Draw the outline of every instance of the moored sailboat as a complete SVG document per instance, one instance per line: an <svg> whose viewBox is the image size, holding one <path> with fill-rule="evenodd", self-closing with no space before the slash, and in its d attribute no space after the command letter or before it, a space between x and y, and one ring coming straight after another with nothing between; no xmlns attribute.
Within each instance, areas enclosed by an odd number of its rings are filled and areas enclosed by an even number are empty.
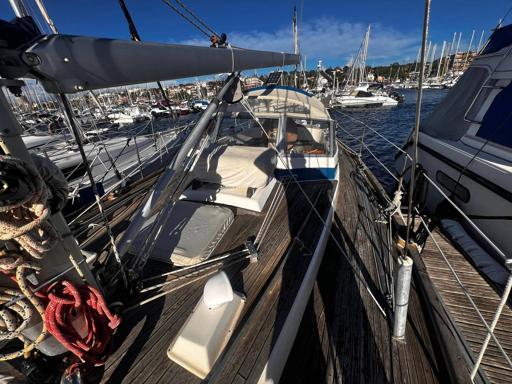
<svg viewBox="0 0 512 384"><path fill-rule="evenodd" d="M304 91L278 86L251 89L245 95L241 93L239 70L298 63L297 56L279 53L142 43L54 35L36 37L30 47L13 47L8 53L14 58L22 54L42 59L32 68L21 66L15 77L4 66L0 73L9 79L7 86L23 87L20 76L37 76L48 92L59 92L74 134L78 131L64 93L210 73L231 72L220 92L210 103L179 148L144 203L136 213L118 212L112 225L105 220L105 231L86 242L95 255L106 253L93 268L86 263L72 235L66 234L67 247L74 243L73 263L68 262L63 240L57 236L55 245L43 251L38 281L25 287L24 292L40 291L52 300L53 295L67 295L58 287L85 287L100 300L102 290L108 302L114 297L125 301L121 326L118 317L104 307L93 319L84 314L86 324L104 327L107 315L119 334L112 357L107 352L110 336L97 335L81 344L78 330L58 331L65 325L47 320L56 313L69 321L82 316L60 307L41 317L30 317L34 324L29 331L25 324L10 335L9 339L21 338L39 351L38 358L63 355L70 358L66 375L76 377L79 370L89 376L87 361L105 365L104 381L122 370L125 358L136 358L139 362L123 374L127 380L142 376L151 380L161 378L162 370L188 383L208 376L213 382L231 374L230 361L241 357L235 350L248 348L244 343L246 333L273 331L259 348L262 358L249 372L264 381L278 380L309 296L329 233L338 186L338 155L332 120L324 106ZM9 124L2 134L3 154L20 160L20 167L40 180L19 134L19 125L13 119L2 92L2 114L9 117ZM156 354L139 354L134 347L139 330L136 319L145 316L157 322L159 331L152 336L151 348L166 344L170 351ZM57 235L66 230L60 213L56 210L44 228L56 227ZM115 243L113 234L125 219L132 223ZM52 67L64 53L73 64L65 69ZM109 51L109 63L91 59L102 49ZM272 315L261 321L261 307L273 307ZM84 143L76 136L80 154L86 163ZM9 198L14 201L25 198L23 188ZM37 360L28 355L27 363L37 367ZM15 236L8 239L9 248L17 245ZM127 56L144 57L144 61L126 60ZM4 181L12 183L7 166ZM27 259L33 257L32 253L19 249ZM91 70L86 72L79 70L86 62ZM92 351L82 345L89 342L94 344ZM98 200L99 212L107 219ZM154 60L170 64L156 66ZM198 64L197 55L206 58ZM88 177L95 179L89 168Z"/></svg>

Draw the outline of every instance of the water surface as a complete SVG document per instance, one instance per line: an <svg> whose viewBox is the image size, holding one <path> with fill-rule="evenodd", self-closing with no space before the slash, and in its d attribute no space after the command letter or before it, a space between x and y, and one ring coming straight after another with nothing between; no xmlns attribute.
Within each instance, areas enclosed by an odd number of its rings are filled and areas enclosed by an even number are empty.
<svg viewBox="0 0 512 384"><path fill-rule="evenodd" d="M405 143L414 125L417 90L401 90L405 97L405 101L396 107L359 109L341 109L339 114L333 111L332 115L342 127L337 129L337 135L343 142L359 153L361 146L361 137L364 131L364 142L368 149L363 146L361 153L364 161L377 177L388 191L393 191L395 181L369 151L370 150L389 170L394 172L394 158L398 149L378 135L380 134L400 148ZM428 116L437 105L447 94L448 90L439 90L427 89L423 91L422 114L422 119Z"/></svg>

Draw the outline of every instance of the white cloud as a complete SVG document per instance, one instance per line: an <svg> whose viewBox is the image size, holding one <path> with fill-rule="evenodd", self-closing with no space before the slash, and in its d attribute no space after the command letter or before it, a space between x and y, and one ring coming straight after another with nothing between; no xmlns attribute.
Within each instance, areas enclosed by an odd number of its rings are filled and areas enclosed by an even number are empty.
<svg viewBox="0 0 512 384"><path fill-rule="evenodd" d="M313 61L320 59L326 60L330 63L345 64L349 60L351 55L357 53L367 27L367 24L345 22L334 18L321 18L304 23L300 32L300 40L301 52L308 57L308 66L311 67ZM368 64L378 64L404 60L411 57L415 57L420 43L420 32L404 33L382 24L374 24L372 28L368 52ZM283 51L291 52L293 48L291 26L280 28L270 32L256 31L239 32L235 31L227 32L229 41L234 45L242 47L260 50ZM208 43L208 39L195 38L178 42L182 44L201 45Z"/></svg>

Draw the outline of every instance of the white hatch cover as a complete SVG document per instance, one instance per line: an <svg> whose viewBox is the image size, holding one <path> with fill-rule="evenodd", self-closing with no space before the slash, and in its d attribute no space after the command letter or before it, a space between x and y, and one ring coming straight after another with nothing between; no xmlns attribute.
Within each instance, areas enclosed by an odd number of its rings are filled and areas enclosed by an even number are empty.
<svg viewBox="0 0 512 384"><path fill-rule="evenodd" d="M237 293L227 289L226 284L230 285L224 272L220 272L212 277L205 286L205 294L201 297L194 310L167 351L168 357L172 360L203 380L209 373L228 342L239 318L245 301L244 297ZM214 305L210 309L206 302L213 302ZM217 295L219 300L213 299Z"/></svg>

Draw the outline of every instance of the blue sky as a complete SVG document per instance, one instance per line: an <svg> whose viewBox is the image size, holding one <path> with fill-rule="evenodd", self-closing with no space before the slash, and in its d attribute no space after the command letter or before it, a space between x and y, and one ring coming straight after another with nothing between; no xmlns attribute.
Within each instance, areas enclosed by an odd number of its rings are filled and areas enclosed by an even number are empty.
<svg viewBox="0 0 512 384"><path fill-rule="evenodd" d="M310 68L321 58L328 65L344 65L358 48L367 25L372 23L372 32L368 54L368 64L385 64L396 61L414 61L419 45L424 4L422 0L364 0L360 1L322 0L304 0L304 10L302 20L301 48ZM235 45L248 48L291 51L291 15L294 4L300 9L301 1L280 0L268 1L183 0L186 4L218 32L227 32L230 41ZM489 36L490 30L512 5L512 1L496 0L433 0L430 29L430 39L437 43L439 55L443 39L451 41L454 31L462 32L462 47L467 47L472 30L476 29L477 41L483 29ZM128 31L117 0L43 0L60 33L128 39ZM160 0L126 0L143 40L150 41L208 45L208 39L177 15ZM0 18L7 19L14 17L7 0L1 0L0 5ZM24 0L34 9L33 0Z"/></svg>

